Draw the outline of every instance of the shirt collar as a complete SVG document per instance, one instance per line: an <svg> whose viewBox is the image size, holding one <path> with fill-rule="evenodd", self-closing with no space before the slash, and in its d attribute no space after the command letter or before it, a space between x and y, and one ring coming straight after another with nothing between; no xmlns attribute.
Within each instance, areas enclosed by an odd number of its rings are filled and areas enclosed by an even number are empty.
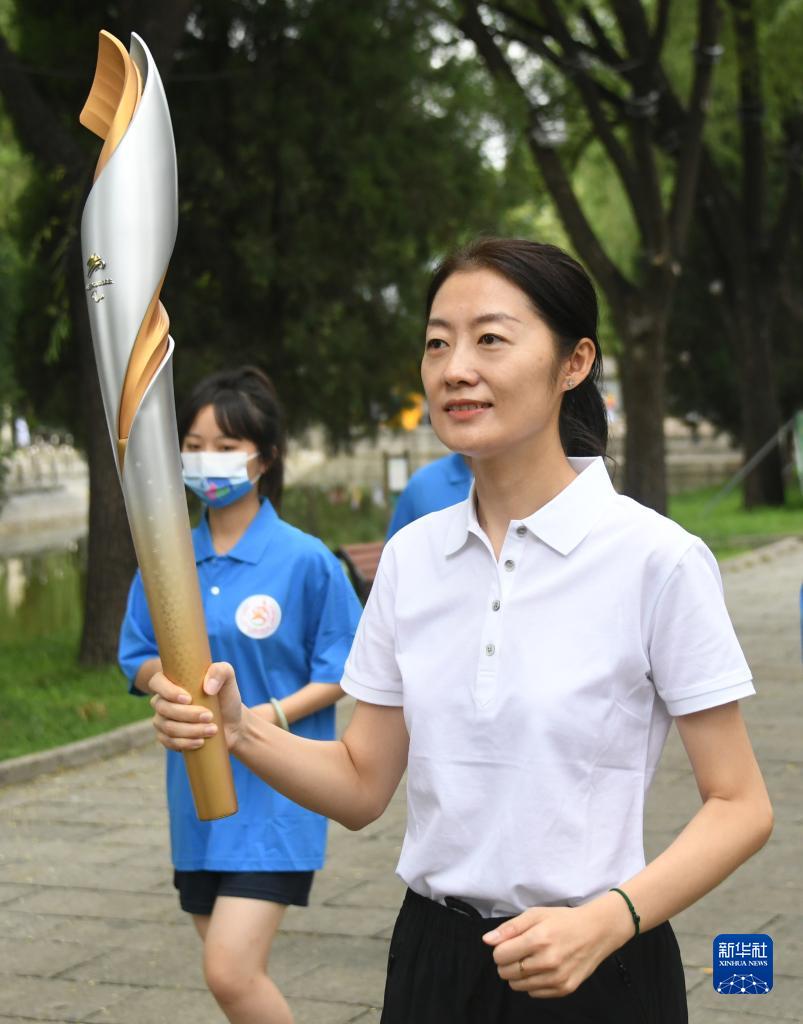
<svg viewBox="0 0 803 1024"><path fill-rule="evenodd" d="M545 505L521 522L533 535L565 557L588 535L600 516L604 506L615 492L602 457L570 457L568 461L577 474L574 480ZM456 553L465 543L470 532L482 538L484 533L477 520L474 482L472 484L468 499L456 507L447 531L445 551L446 556Z"/></svg>
<svg viewBox="0 0 803 1024"><path fill-rule="evenodd" d="M206 512L202 516L198 527L193 533L193 540L196 564L215 557L233 558L238 561L255 564L259 562L269 542L273 529L279 518L269 499L265 498L261 500L259 511L235 546L224 555L219 557L213 545Z"/></svg>

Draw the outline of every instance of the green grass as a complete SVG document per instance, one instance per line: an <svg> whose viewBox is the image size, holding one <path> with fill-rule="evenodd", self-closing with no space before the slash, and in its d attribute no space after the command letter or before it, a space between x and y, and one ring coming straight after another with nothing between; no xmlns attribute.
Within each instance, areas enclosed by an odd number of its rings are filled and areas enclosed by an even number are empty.
<svg viewBox="0 0 803 1024"><path fill-rule="evenodd" d="M66 631L40 639L33 643L4 644L0 676L0 760L55 747L149 717L151 710L147 700L135 698L127 693L127 683L117 667L86 669L76 664L77 637Z"/></svg>
<svg viewBox="0 0 803 1024"><path fill-rule="evenodd" d="M728 494L716 503L712 503L720 488L708 488L678 494L670 498L669 515L686 529L702 538L712 550L718 559L724 559L790 535L803 535L803 495L799 488L789 488L785 507L759 507L747 510L743 507L741 495L737 490Z"/></svg>

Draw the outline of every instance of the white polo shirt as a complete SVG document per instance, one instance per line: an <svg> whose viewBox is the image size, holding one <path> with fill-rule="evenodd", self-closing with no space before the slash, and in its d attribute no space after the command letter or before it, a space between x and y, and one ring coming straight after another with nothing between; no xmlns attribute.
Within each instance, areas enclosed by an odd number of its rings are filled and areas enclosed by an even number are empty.
<svg viewBox="0 0 803 1024"><path fill-rule="evenodd" d="M345 669L342 688L362 702L403 707L410 740L407 783L408 821L397 874L417 893L439 902L449 894L471 902L485 917L515 914L532 905L576 905L605 891L643 868L643 807L672 719L754 694L750 673L725 608L717 563L703 543L676 524L614 491L602 459L571 459L578 476L559 495L524 521L511 521L498 562L476 517L473 489L467 501L410 523L388 542Z"/></svg>

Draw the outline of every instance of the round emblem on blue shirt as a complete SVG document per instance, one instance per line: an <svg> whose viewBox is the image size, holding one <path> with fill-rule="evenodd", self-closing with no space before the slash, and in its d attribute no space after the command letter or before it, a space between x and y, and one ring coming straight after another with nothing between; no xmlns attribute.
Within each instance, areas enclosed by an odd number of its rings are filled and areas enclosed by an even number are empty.
<svg viewBox="0 0 803 1024"><path fill-rule="evenodd" d="M247 636L256 639L261 639L271 636L279 627L282 615L281 609L277 601L273 597L263 594L255 594L244 599L238 607L235 616L235 622L240 631Z"/></svg>

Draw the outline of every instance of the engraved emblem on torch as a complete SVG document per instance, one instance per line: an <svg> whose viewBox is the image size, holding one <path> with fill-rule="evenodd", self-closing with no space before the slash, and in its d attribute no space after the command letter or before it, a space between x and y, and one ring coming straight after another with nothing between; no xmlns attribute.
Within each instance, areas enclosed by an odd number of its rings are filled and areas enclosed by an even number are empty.
<svg viewBox="0 0 803 1024"><path fill-rule="evenodd" d="M105 286L114 284L110 277L102 280L92 281L87 285L86 290L89 294L90 298L96 303L104 300L105 296L99 293L99 289ZM91 279L93 274L106 268L106 263L99 255L92 253L86 261L87 269L87 278Z"/></svg>
<svg viewBox="0 0 803 1024"><path fill-rule="evenodd" d="M91 277L96 271L106 268L106 263L99 255L92 253L86 261L87 265L87 277Z"/></svg>

